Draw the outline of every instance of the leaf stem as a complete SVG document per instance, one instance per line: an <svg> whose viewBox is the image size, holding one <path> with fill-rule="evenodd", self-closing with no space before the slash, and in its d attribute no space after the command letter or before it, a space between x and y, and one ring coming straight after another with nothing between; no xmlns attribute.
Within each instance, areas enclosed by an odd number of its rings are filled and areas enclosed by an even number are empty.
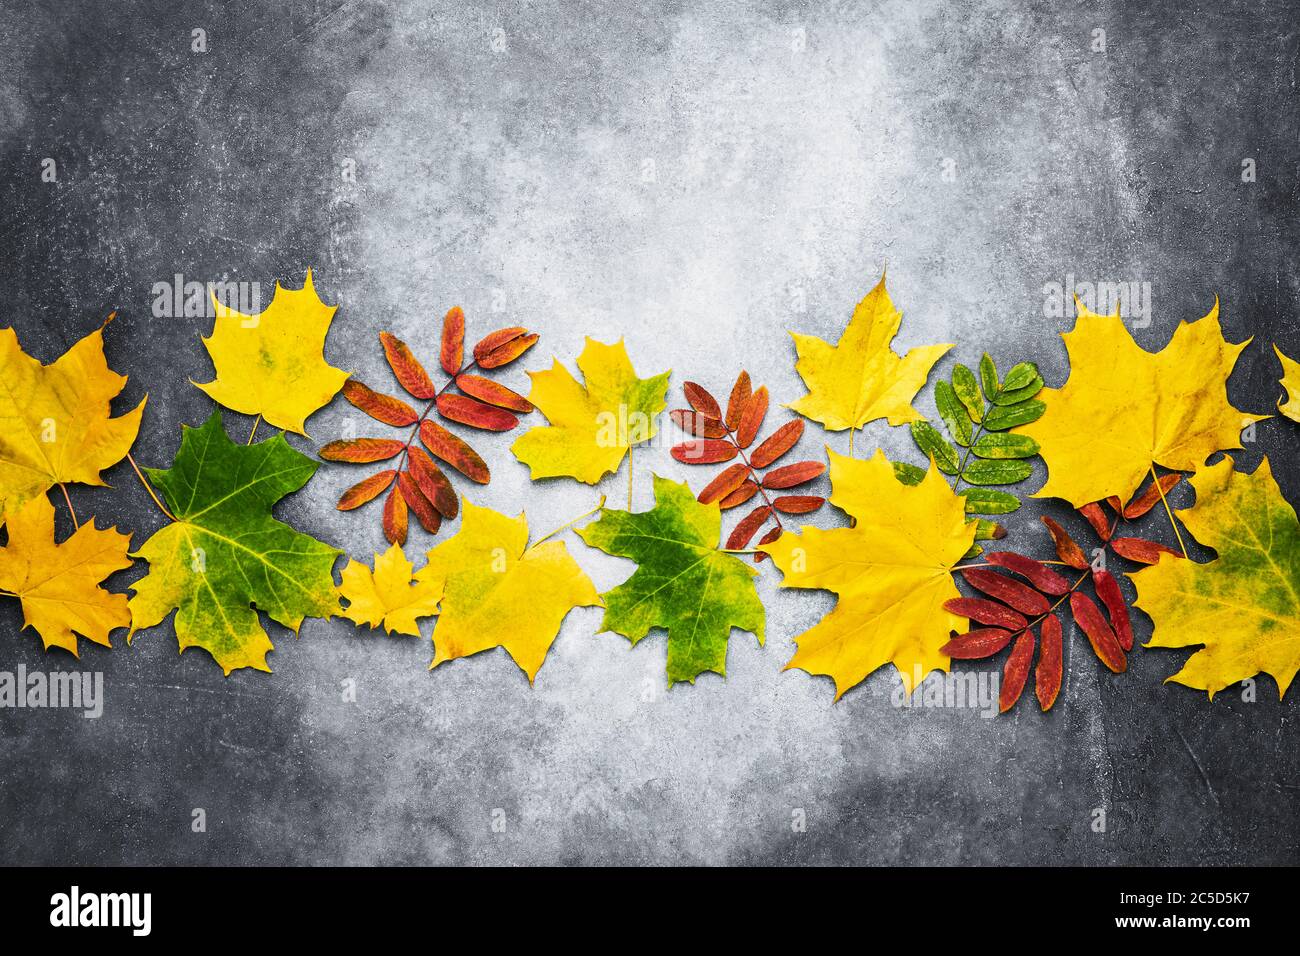
<svg viewBox="0 0 1300 956"><path fill-rule="evenodd" d="M628 449L628 491L627 510L630 514L632 508L633 498L634 477L633 454L634 445L629 444Z"/></svg>
<svg viewBox="0 0 1300 956"><path fill-rule="evenodd" d="M258 427L262 419L260 412L255 418L247 443L247 444L251 446L257 433Z"/></svg>
<svg viewBox="0 0 1300 956"><path fill-rule="evenodd" d="M1189 557L1187 550L1169 504L1166 498L1165 493L1155 469L1155 463L1151 462L1150 472L1173 529L1184 559Z"/></svg>
<svg viewBox="0 0 1300 956"><path fill-rule="evenodd" d="M80 525L65 484L59 481L59 487L62 492L66 502L74 525L74 529L79 529Z"/></svg>
<svg viewBox="0 0 1300 956"><path fill-rule="evenodd" d="M854 456L854 448L856 428L854 427L850 427L849 432L848 457L851 458Z"/></svg>
<svg viewBox="0 0 1300 956"><path fill-rule="evenodd" d="M543 542L569 528L578 522L602 509L605 505L606 499L605 495L601 495L596 505L591 509L576 517L536 540L529 548L535 548Z"/></svg>
<svg viewBox="0 0 1300 956"><path fill-rule="evenodd" d="M130 452L128 452L126 456L141 483L156 505L167 518L173 522L177 521L174 515L167 509L146 479Z"/></svg>

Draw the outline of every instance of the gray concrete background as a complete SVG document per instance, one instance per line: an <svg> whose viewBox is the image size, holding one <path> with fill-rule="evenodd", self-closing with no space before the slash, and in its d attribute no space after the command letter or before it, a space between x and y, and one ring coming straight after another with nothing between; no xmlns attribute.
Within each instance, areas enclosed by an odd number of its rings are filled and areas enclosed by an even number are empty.
<svg viewBox="0 0 1300 956"><path fill-rule="evenodd" d="M386 327L435 363L437 318L453 303L465 306L472 334L519 322L543 333L525 368L574 358L585 334L625 340L639 370L693 378L723 393L742 363L783 402L801 395L786 327L833 338L885 264L905 321L898 345L957 341L942 369L990 350L1005 364L1028 357L1058 386L1064 376L1063 320L1043 317L1043 284L1077 278L1151 282L1155 319L1138 340L1154 349L1220 295L1229 338L1255 337L1230 385L1239 408L1269 412L1280 394L1270 341L1297 356L1297 16L1289 3L434 3L0 2L0 317L46 362L118 309L107 335L110 364L131 376L121 407L151 395L136 458L163 466L212 405L187 379L206 380L205 320L152 318L150 287L171 277L299 282L310 264L327 299L341 303L326 354L377 387L389 384L374 335ZM106 672L106 714L0 711L0 858L9 863L1295 863L1300 857L1296 692L1280 704L1267 677L1254 704L1162 684L1184 654L1138 651L1123 679L1104 673L1077 635L1069 642L1064 698L1050 716L1024 704L1008 717L892 708L893 672L880 671L834 706L830 681L781 670L797 636L832 606L829 594L778 591L770 565L761 576L770 642L734 636L727 674L663 692L663 635L631 649L587 608L570 615L533 690L500 650L427 672L430 644L312 620L297 639L271 624L274 675L245 672L227 678L198 650L179 657L169 623L109 652L85 643L81 666ZM505 437L477 439L497 477L473 499L550 527L590 507L595 492L572 482L529 484ZM278 514L361 559L381 545L377 515L332 510L353 472L329 465ZM125 466L106 489L75 489L78 508L145 538L161 521ZM1293 424L1263 422L1242 463L1268 453L1287 496L1300 501ZM5 667L66 668L71 658L43 654L13 601L0 605ZM687 478L662 447L637 456L637 508L650 505L649 470ZM569 538L570 547L603 590L632 569ZM320 442L358 419L340 399L309 423ZM913 456L906 433L876 424L858 446ZM1043 549L1035 505L1015 516L1015 544ZM57 160L58 184L40 181L42 158ZM341 702L340 680L358 681L358 703ZM208 833L190 832L195 807L207 810ZM1240 182L1244 157L1256 159L1258 182ZM192 29L207 30L208 52L191 52ZM230 413L227 425L242 440L250 420ZM806 810L807 832L791 831L793 808ZM1089 50L1095 28L1106 30L1106 53ZM1090 829L1097 807L1107 809L1107 833ZM491 832L492 809L505 810L506 832ZM623 473L601 488L622 502Z"/></svg>

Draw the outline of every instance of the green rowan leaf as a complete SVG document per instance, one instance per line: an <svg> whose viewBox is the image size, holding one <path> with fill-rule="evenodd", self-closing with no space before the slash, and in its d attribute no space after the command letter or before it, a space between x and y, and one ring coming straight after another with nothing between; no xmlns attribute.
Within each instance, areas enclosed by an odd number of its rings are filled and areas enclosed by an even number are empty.
<svg viewBox="0 0 1300 956"><path fill-rule="evenodd" d="M1042 416L1046 408L1045 403L1037 399L1031 399L1011 405L994 407L984 421L985 428L994 431L1000 431L1023 425L1035 421Z"/></svg>
<svg viewBox="0 0 1300 956"><path fill-rule="evenodd" d="M601 596L606 606L601 630L622 634L635 644L653 628L664 628L668 633L667 675L670 682L693 681L706 670L724 674L728 641L732 628L751 631L762 645L766 617L753 583L758 574L736 556L718 551L722 517L717 505L700 505L686 484L654 476L655 506L651 511L635 513L603 509L600 518L577 532L587 544L610 554L633 559L639 568L622 584Z"/></svg>
<svg viewBox="0 0 1300 956"><path fill-rule="evenodd" d="M933 458L938 468L946 474L956 474L960 469L960 455L932 425L924 421L916 421L909 426L913 439L923 454Z"/></svg>
<svg viewBox="0 0 1300 956"><path fill-rule="evenodd" d="M934 391L937 409L952 439L962 446L970 446L973 436L973 426L967 412L958 398L952 385L942 379L935 383Z"/></svg>
<svg viewBox="0 0 1300 956"><path fill-rule="evenodd" d="M1020 459L1032 457L1038 453L1039 447L1036 441L1025 435L1005 432L983 434L972 446L972 452L978 457L988 459Z"/></svg>
<svg viewBox="0 0 1300 956"><path fill-rule="evenodd" d="M895 476L902 484L912 486L918 485L924 480L926 469L904 462L891 462Z"/></svg>
<svg viewBox="0 0 1300 956"><path fill-rule="evenodd" d="M984 401L974 374L968 367L958 363L953 370L953 387L956 394L961 403L966 409L973 422L979 422L984 416Z"/></svg>
<svg viewBox="0 0 1300 956"><path fill-rule="evenodd" d="M1029 384L1013 391L1002 390L993 400L994 404L1002 406L1012 405L1034 397L1042 390L1044 383L1041 376L1036 376Z"/></svg>
<svg viewBox="0 0 1300 956"><path fill-rule="evenodd" d="M965 488L958 492L965 500L965 509L967 513L994 515L1011 513L1019 509L1022 504L1015 496L1003 491L987 488Z"/></svg>
<svg viewBox="0 0 1300 956"><path fill-rule="evenodd" d="M988 485L1013 484L1022 481L1032 473L1032 466L1029 462L1018 460L995 460L979 459L968 464L961 474L962 480L974 485Z"/></svg>
<svg viewBox="0 0 1300 956"><path fill-rule="evenodd" d="M995 364L990 355L986 352L982 357L979 364L980 379L985 395L991 399L1000 389L999 379Z"/></svg>
<svg viewBox="0 0 1300 956"><path fill-rule="evenodd" d="M1021 362L1014 366L1007 374L1002 384L1001 392L1012 392L1023 388L1030 384L1034 379L1040 377L1037 368L1032 362Z"/></svg>

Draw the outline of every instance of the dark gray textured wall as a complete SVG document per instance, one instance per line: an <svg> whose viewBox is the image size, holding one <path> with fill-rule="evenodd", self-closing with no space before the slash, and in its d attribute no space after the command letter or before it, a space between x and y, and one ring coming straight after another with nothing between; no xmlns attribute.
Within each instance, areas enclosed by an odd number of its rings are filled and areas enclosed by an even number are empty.
<svg viewBox="0 0 1300 956"><path fill-rule="evenodd" d="M1036 359L1052 385L1064 379L1063 319L1043 317L1043 284L1075 277L1150 282L1154 320L1138 340L1154 349L1220 295L1229 339L1255 336L1230 384L1239 408L1269 412L1279 395L1270 341L1300 355L1296 271L1299 16L1291 3L844 3L60 2L0 2L0 319L47 362L117 309L107 334L110 363L131 376L121 407L151 395L136 458L161 466L212 406L187 380L207 378L203 320L152 318L150 287L171 277L299 282L307 265L339 312L326 352L333 363L385 383L374 334L387 327L432 355L437 315L459 302L476 331L516 321L544 334L529 368L576 356L584 334L625 339L642 373L671 368L723 391L742 363L785 402L800 394L786 327L834 337L884 264L906 321L898 345L957 341L951 361ZM1280 704L1267 677L1254 704L1161 684L1185 655L1139 651L1122 680L1100 670L1077 636L1069 643L1064 701L1047 717L1028 706L993 721L969 711L907 711L890 706L895 675L882 670L834 706L829 681L782 670L796 635L832 606L829 594L778 591L769 565L759 587L769 611L769 646L735 636L727 675L664 692L662 635L631 650L621 637L597 634L597 609L571 614L533 690L500 650L428 672L429 642L358 633L346 622L308 622L298 640L272 624L274 674L222 675L199 650L179 657L169 624L109 651L83 644L82 666L106 673L105 716L0 710L0 855L6 863L851 862L866 863L1295 863L1300 857L1296 693ZM503 439L482 441L498 477L476 499L550 527L590 506L592 490L566 481L530 486ZM382 544L374 516L333 512L348 471L326 467L279 514L362 559ZM79 508L145 538L160 521L125 466L106 489L76 489ZM1266 452L1288 497L1300 501L1294 427L1271 420L1239 459L1249 468ZM63 668L71 659L44 655L13 601L0 605L4 667ZM622 580L630 566L569 542L602 589ZM648 469L686 478L663 448L638 457L637 507L649 506ZM865 437L898 458L912 455L905 433L876 424ZM337 435L351 415L340 401L311 420L313 437ZM1042 545L1033 506L1016 518L1018 541ZM339 681L358 681L359 702L342 702ZM195 807L207 810L208 833L190 832ZM40 181L44 158L57 161L58 183ZM207 30L208 52L191 51L192 29ZM1258 181L1240 181L1245 157L1257 161ZM793 808L806 810L807 832L791 831ZM1094 808L1107 809L1107 832L1092 831ZM506 832L491 832L492 809L505 810ZM1106 52L1090 50L1093 29L1106 30ZM621 501L622 474L601 489ZM250 422L227 416L238 438Z"/></svg>

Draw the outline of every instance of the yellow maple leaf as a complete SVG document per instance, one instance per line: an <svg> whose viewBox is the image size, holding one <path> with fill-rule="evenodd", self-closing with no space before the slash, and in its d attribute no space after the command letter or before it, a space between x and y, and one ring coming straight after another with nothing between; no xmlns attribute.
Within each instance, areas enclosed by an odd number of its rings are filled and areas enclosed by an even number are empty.
<svg viewBox="0 0 1300 956"><path fill-rule="evenodd" d="M96 528L92 519L84 523L63 543L54 542L54 508L44 494L32 499L7 517L8 541L0 550L0 589L20 598L26 627L32 627L39 633L46 649L58 647L78 655L77 634L108 648L110 631L131 624L127 595L108 592L98 585L111 574L132 565L127 553L131 535Z"/></svg>
<svg viewBox="0 0 1300 956"><path fill-rule="evenodd" d="M210 383L193 383L221 405L245 414L259 415L273 426L305 435L305 419L329 402L347 380L349 374L329 365L323 358L323 344L338 306L327 306L317 295L309 268L302 289L287 289L277 282L271 304L262 312L249 316L222 304L213 293L216 315L212 335L202 339L216 370L216 378Z"/></svg>
<svg viewBox="0 0 1300 956"><path fill-rule="evenodd" d="M837 699L885 663L895 664L908 694L932 670L948 671L950 659L939 650L949 639L951 629L963 627L966 620L943 609L944 601L961 596L949 573L972 545L977 524L967 521L963 502L932 464L920 484L908 487L897 480L892 466L879 449L869 461L841 456L828 449L832 490L830 502L857 520L853 527L827 530L804 526L798 534L788 532L762 548L784 574L782 586L833 591L839 598L835 608L814 627L795 639L799 649L786 666L834 678Z"/></svg>
<svg viewBox="0 0 1300 956"><path fill-rule="evenodd" d="M388 633L419 635L417 619L434 615L438 612L438 589L430 582L413 583L413 566L398 544L393 544L381 555L375 554L373 573L364 563L353 560L343 569L339 595L350 603L341 614L359 625L368 624L372 630L382 623Z"/></svg>
<svg viewBox="0 0 1300 956"><path fill-rule="evenodd" d="M0 501L4 512L12 512L27 501L43 495L54 485L69 482L104 486L99 472L123 459L137 436L145 402L118 418L111 417L111 399L119 394L128 379L109 369L104 354L102 329L91 332L48 366L24 353L13 328L0 329Z"/></svg>
<svg viewBox="0 0 1300 956"><path fill-rule="evenodd" d="M1154 622L1153 636L1145 647L1180 648L1203 645L1170 680L1208 692L1211 698L1220 689L1264 672L1275 677L1281 698L1300 667L1300 522L1293 507L1283 497L1265 457L1252 475L1235 471L1233 460L1227 456L1189 479L1196 492L1195 504L1176 513L1197 541L1217 551L1217 559L1204 564L1163 554L1158 564L1131 574L1138 596L1135 602Z"/></svg>
<svg viewBox="0 0 1300 956"><path fill-rule="evenodd" d="M1283 376L1279 383L1287 390L1286 402L1279 400L1278 407L1281 414L1294 421L1300 422L1300 364L1284 355L1275 344L1274 349L1282 365L1283 371Z"/></svg>
<svg viewBox="0 0 1300 956"><path fill-rule="evenodd" d="M791 332L798 356L796 368L809 391L806 396L786 406L834 431L857 428L883 416L894 426L924 419L909 403L924 384L934 363L952 347L951 343L916 347L899 357L889 345L900 328L902 315L890 300L883 277L857 306L845 331L834 346L815 336Z"/></svg>
<svg viewBox="0 0 1300 956"><path fill-rule="evenodd" d="M663 410L670 371L645 379L637 378L622 339L610 346L588 338L576 364L584 377L584 388L557 359L550 370L529 373L532 383L529 399L551 424L532 428L512 444L514 456L529 466L531 479L566 476L595 485L605 475L616 471L632 446L650 440L657 432L656 418Z"/></svg>
<svg viewBox="0 0 1300 956"><path fill-rule="evenodd" d="M1240 448L1240 432L1252 422L1270 417L1242 412L1230 404L1225 385L1239 354L1251 340L1233 345L1223 339L1217 300L1208 315L1192 323L1180 322L1166 348L1154 354L1143 349L1133 339L1119 315L1101 316L1081 306L1074 330L1063 335L1072 370L1063 388L1043 390L1039 396L1047 406L1040 420L1017 429L1037 441L1048 468L1048 479L1034 497L1061 497L1077 508L1113 495L1127 502L1156 465L1179 471L1195 471L1216 450Z"/></svg>
<svg viewBox="0 0 1300 956"><path fill-rule="evenodd" d="M442 606L434 632L435 655L430 668L449 660L472 655L497 646L504 647L532 683L567 613L575 606L604 606L593 584L560 541L544 541L528 546L529 528L524 514L515 519L464 500L460 531L428 552L428 564L414 576L441 598Z"/></svg>

